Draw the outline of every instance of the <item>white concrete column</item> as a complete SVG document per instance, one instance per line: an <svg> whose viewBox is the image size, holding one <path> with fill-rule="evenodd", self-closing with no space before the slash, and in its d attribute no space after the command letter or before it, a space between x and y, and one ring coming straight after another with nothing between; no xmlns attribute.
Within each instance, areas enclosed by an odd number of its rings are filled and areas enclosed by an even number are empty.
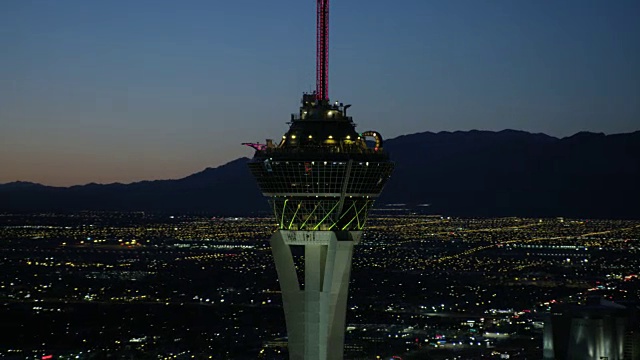
<svg viewBox="0 0 640 360"><path fill-rule="evenodd" d="M345 321L353 246L360 240L361 232L349 232L349 238L339 240L334 232L328 231L305 232L301 231L278 231L271 237L271 246L282 293L288 337L288 347L291 360L343 360ZM290 246L304 246L304 270L305 280L303 288L299 284Z"/></svg>
<svg viewBox="0 0 640 360"><path fill-rule="evenodd" d="M290 246L286 244L279 230L272 237L270 242L275 263L282 295L286 326L288 334L288 350L290 355L290 359L304 359L304 299L304 294L300 289L291 251Z"/></svg>

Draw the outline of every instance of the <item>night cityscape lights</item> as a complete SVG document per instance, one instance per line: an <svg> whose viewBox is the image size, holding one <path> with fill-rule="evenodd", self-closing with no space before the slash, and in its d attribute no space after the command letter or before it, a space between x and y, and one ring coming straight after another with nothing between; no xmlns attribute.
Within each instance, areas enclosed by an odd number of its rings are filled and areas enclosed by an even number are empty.
<svg viewBox="0 0 640 360"><path fill-rule="evenodd" d="M281 295L268 239L280 225L273 217L221 218L133 213L82 213L74 214L0 215L0 313L5 336L0 341L0 357L11 359L37 359L53 353L58 358L102 358L106 355L161 358L268 359L287 359L288 353ZM627 220L544 219L517 218L479 219L450 218L394 211L391 215L382 206L373 209L361 242L353 256L350 289L347 304L344 356L349 359L389 358L394 355L407 359L480 358L499 359L504 353L514 358L542 359L544 318L555 304L586 304L588 297L599 296L615 302L636 301L640 296L640 222Z"/></svg>

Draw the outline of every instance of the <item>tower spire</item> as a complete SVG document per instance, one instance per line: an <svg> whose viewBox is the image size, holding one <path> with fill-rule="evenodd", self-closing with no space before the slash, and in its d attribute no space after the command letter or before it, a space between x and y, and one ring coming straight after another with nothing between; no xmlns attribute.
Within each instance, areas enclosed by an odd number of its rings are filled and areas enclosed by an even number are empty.
<svg viewBox="0 0 640 360"><path fill-rule="evenodd" d="M316 92L318 100L328 100L328 67L329 35L329 0L317 0L317 40L316 87Z"/></svg>

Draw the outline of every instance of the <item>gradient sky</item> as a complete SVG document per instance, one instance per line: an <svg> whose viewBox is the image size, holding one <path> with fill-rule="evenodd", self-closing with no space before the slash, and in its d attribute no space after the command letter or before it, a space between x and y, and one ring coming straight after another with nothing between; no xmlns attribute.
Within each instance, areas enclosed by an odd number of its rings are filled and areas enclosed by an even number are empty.
<svg viewBox="0 0 640 360"><path fill-rule="evenodd" d="M253 153L239 143L278 139L286 129L290 113L296 112L302 91L312 90L315 83L315 0L237 0L231 1L153 0L99 1L77 0L4 0L0 4L0 183L21 180L57 185L138 181L144 179L178 178ZM513 128L565 137L581 130L612 133L640 130L640 1L636 0L386 0L335 0L331 2L330 98L354 105L350 110L360 130L378 130L388 138L409 133L428 131Z"/></svg>

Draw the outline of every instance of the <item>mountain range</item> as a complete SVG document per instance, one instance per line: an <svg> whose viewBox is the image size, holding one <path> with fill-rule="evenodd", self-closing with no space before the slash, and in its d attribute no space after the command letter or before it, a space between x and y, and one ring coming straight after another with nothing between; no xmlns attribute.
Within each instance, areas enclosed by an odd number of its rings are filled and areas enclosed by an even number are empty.
<svg viewBox="0 0 640 360"><path fill-rule="evenodd" d="M423 212L453 216L515 216L599 218L640 218L640 132L610 135L582 132L563 138L512 130L493 131L428 132L406 135L384 141L384 145L397 166L376 207L384 208L389 204L402 204L406 208L419 207ZM246 215L269 212L268 207L246 165L248 158L241 158L215 168L209 168L181 179L146 181L124 184L91 184L67 187L54 187L26 182L14 182L0 185L0 212L12 212L137 211L196 213L216 215Z"/></svg>

